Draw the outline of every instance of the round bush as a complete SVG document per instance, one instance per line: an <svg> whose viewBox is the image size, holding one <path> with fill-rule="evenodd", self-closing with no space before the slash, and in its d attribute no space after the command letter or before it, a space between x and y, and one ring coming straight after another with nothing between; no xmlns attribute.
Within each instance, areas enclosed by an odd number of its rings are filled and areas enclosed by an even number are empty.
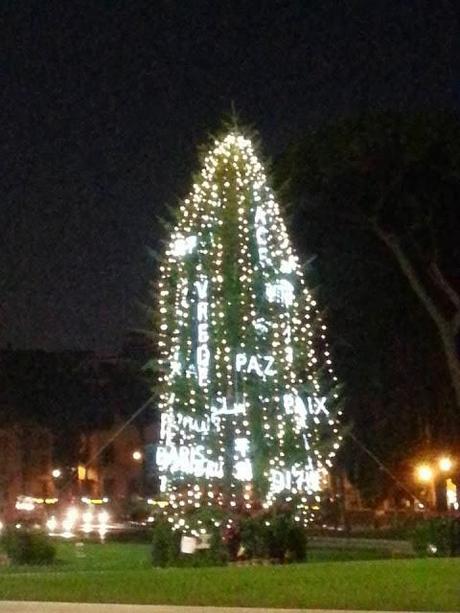
<svg viewBox="0 0 460 613"><path fill-rule="evenodd" d="M44 531L36 530L7 529L2 539L3 548L12 562L16 564L51 564L55 558L56 550L49 536Z"/></svg>
<svg viewBox="0 0 460 613"><path fill-rule="evenodd" d="M152 544L152 565L162 567L174 565L178 560L180 553L180 535L177 531L173 531L170 525L165 521L160 521L153 527Z"/></svg>
<svg viewBox="0 0 460 613"><path fill-rule="evenodd" d="M433 555L437 556L458 555L460 552L460 524L458 520L451 518L444 518L440 517L420 521L415 528L412 535L412 541L414 549L419 555Z"/></svg>

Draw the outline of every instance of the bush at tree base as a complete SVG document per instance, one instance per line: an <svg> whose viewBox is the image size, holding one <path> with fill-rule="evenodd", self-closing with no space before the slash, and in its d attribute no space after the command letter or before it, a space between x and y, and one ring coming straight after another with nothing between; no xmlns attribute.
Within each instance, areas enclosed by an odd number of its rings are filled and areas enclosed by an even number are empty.
<svg viewBox="0 0 460 613"><path fill-rule="evenodd" d="M172 530L170 525L165 521L160 521L153 527L152 550L152 561L153 565L162 567L174 565L178 560L180 553L180 533Z"/></svg>
<svg viewBox="0 0 460 613"><path fill-rule="evenodd" d="M206 531L210 536L209 545L209 549L198 550L193 554L187 554L181 553L180 548L182 533L178 530L173 530L170 524L164 520L159 520L155 525L153 529L152 546L152 562L154 566L164 567L169 566L221 566L227 562L228 556L225 546L222 541L220 532L217 527L208 525L205 527Z"/></svg>
<svg viewBox="0 0 460 613"><path fill-rule="evenodd" d="M11 528L6 530L1 540L4 549L11 561L16 564L49 564L53 562L56 554L56 549L49 536L44 532L40 530L28 530Z"/></svg>
<svg viewBox="0 0 460 613"><path fill-rule="evenodd" d="M264 513L251 517L233 517L230 524L227 517L217 527L207 516L208 510L195 513L194 521L200 529L205 529L210 536L209 549L199 550L193 554L184 554L180 552L180 544L182 533L178 530L174 531L166 520L159 520L153 529L152 550L152 563L156 566L213 566L226 564L228 561L262 559L269 560L279 563L305 561L307 551L306 529L288 513Z"/></svg>
<svg viewBox="0 0 460 613"><path fill-rule="evenodd" d="M243 549L242 554L245 558L251 559L258 558L266 558L280 563L305 560L307 552L306 529L289 514L285 513L272 513L244 519L241 521L240 536L240 543Z"/></svg>

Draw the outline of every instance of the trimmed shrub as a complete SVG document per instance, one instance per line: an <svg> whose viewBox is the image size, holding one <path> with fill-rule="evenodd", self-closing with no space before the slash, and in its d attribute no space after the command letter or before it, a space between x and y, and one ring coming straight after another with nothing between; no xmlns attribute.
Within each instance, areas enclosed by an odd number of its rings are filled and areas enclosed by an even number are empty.
<svg viewBox="0 0 460 613"><path fill-rule="evenodd" d="M250 559L257 558L262 559L267 558L280 563L305 560L307 551L307 540L305 528L294 520L290 513L279 512L272 514L264 514L257 517L248 518L241 520L241 544L244 549L244 556Z"/></svg>
<svg viewBox="0 0 460 613"><path fill-rule="evenodd" d="M174 531L165 518L160 519L153 525L152 554L152 563L156 566L218 566L226 564L230 560L270 560L280 563L305 561L307 551L307 537L305 528L298 522L296 522L292 513L283 509L253 516L227 518L219 511L215 512L211 509L199 509L187 515L187 534L208 534L208 548L199 548L193 553L187 554L180 551L182 533L179 529Z"/></svg>
<svg viewBox="0 0 460 613"><path fill-rule="evenodd" d="M49 564L53 562L56 554L56 549L50 538L45 532L37 530L24 530L11 528L7 530L2 538L2 543L5 551L12 562L16 564Z"/></svg>
<svg viewBox="0 0 460 613"><path fill-rule="evenodd" d="M218 566L226 564L228 557L227 551L222 539L219 529L215 527L206 526L207 531L210 536L208 549L201 549L192 554L184 554L180 552L180 545L182 534L179 530L174 531L167 521L161 520L153 527L152 550L152 561L153 565L162 567L171 566L181 567L186 566L198 567L205 566Z"/></svg>
<svg viewBox="0 0 460 613"><path fill-rule="evenodd" d="M173 531L167 521L158 521L154 526L152 540L152 562L154 566L162 567L176 565L179 558L180 552L180 533L177 531Z"/></svg>
<svg viewBox="0 0 460 613"><path fill-rule="evenodd" d="M244 550L244 557L251 559L256 558L267 558L269 554L269 547L270 539L269 528L267 520L265 517L249 517L241 520L240 531L240 543Z"/></svg>
<svg viewBox="0 0 460 613"><path fill-rule="evenodd" d="M307 537L305 528L296 522L292 522L288 529L286 537L286 561L298 562L305 561L307 557Z"/></svg>
<svg viewBox="0 0 460 613"><path fill-rule="evenodd" d="M303 561L306 557L306 532L300 523L294 521L293 517L290 514L281 512L274 515L271 519L268 533L269 537L269 541L268 545L270 558L281 562Z"/></svg>

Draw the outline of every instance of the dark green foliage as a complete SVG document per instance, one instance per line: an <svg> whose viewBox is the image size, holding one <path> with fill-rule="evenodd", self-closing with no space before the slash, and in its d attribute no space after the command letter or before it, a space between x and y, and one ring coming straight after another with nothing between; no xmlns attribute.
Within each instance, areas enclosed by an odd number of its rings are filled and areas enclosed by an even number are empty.
<svg viewBox="0 0 460 613"><path fill-rule="evenodd" d="M175 564L179 558L180 550L180 535L177 531L173 531L168 523L164 521L159 521L154 527L152 541L152 561L153 565L162 567L175 565Z"/></svg>
<svg viewBox="0 0 460 613"><path fill-rule="evenodd" d="M241 539L241 545L243 546L245 554L248 558L264 558L268 556L268 543L269 539L268 534L268 528L265 523L265 518L255 517L242 520L240 533Z"/></svg>
<svg viewBox="0 0 460 613"><path fill-rule="evenodd" d="M242 520L240 534L245 557L250 558L267 558L279 562L301 561L305 560L307 551L307 541L305 529L288 513L279 512L274 514L267 514Z"/></svg>
<svg viewBox="0 0 460 613"><path fill-rule="evenodd" d="M210 537L210 549L197 550L194 554L180 554L181 532L172 530L166 521L161 520L154 526L152 548L152 561L155 566L195 567L224 565L231 559L236 559L240 544L244 550L244 559L266 559L280 563L305 560L307 542L305 529L293 517L289 512L265 513L256 517L247 517L233 521L235 538L230 538L229 531L222 531L221 526L226 523L222 521L219 527L207 520L208 510L200 510L188 519L191 525L195 524L201 528L205 528Z"/></svg>
<svg viewBox="0 0 460 613"><path fill-rule="evenodd" d="M450 518L434 518L419 522L414 529L412 536L413 547L418 555L434 555L439 556L456 555L460 555L460 521Z"/></svg>
<svg viewBox="0 0 460 613"><path fill-rule="evenodd" d="M154 566L166 567L167 566L179 567L188 566L196 567L207 566L219 566L225 564L228 558L227 551L221 537L219 529L214 526L206 526L206 530L210 536L210 548L196 551L194 554L184 554L180 552L180 543L182 535L180 531L174 531L166 521L160 520L154 527L153 531L152 546L152 562Z"/></svg>
<svg viewBox="0 0 460 613"><path fill-rule="evenodd" d="M307 556L307 542L306 531L300 524L291 522L287 529L285 537L286 555L286 561L299 562L304 561Z"/></svg>
<svg viewBox="0 0 460 613"><path fill-rule="evenodd" d="M212 565L225 565L229 559L229 555L226 547L223 541L221 533L218 528L214 528L211 533L209 555L210 562L212 562Z"/></svg>
<svg viewBox="0 0 460 613"><path fill-rule="evenodd" d="M301 561L305 559L306 555L306 536L305 531L299 523L294 521L291 515L284 513L277 513L272 519L268 528L269 540L269 554L270 558L280 561Z"/></svg>
<svg viewBox="0 0 460 613"><path fill-rule="evenodd" d="M50 538L45 532L36 530L23 530L11 528L7 530L2 538L2 544L5 551L12 562L16 564L48 564L52 563L55 557L56 551L55 547Z"/></svg>

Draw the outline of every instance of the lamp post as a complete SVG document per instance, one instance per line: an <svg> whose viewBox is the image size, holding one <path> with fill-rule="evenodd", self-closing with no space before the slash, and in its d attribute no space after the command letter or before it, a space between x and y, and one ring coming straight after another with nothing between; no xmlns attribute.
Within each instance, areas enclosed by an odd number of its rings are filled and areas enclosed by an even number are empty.
<svg viewBox="0 0 460 613"><path fill-rule="evenodd" d="M448 511L458 502L456 494L456 488L451 478L453 475L453 471L455 466L455 462L449 455L444 455L438 458L438 472L439 476L437 481L438 510ZM448 488L450 492L448 495Z"/></svg>
<svg viewBox="0 0 460 613"><path fill-rule="evenodd" d="M417 465L415 469L415 479L426 488L426 496L430 507L439 511L448 511L447 490L447 478L451 475L456 462L448 455L442 455L436 459L430 462L423 462Z"/></svg>
<svg viewBox="0 0 460 613"><path fill-rule="evenodd" d="M416 480L423 486L424 493L426 501L429 507L434 508L436 505L436 493L434 485L434 472L432 466L428 463L424 462L416 466L415 473Z"/></svg>
<svg viewBox="0 0 460 613"><path fill-rule="evenodd" d="M52 476L51 485L51 491L55 497L58 495L59 489L58 483L62 476L62 470L56 467L51 470L51 478Z"/></svg>

